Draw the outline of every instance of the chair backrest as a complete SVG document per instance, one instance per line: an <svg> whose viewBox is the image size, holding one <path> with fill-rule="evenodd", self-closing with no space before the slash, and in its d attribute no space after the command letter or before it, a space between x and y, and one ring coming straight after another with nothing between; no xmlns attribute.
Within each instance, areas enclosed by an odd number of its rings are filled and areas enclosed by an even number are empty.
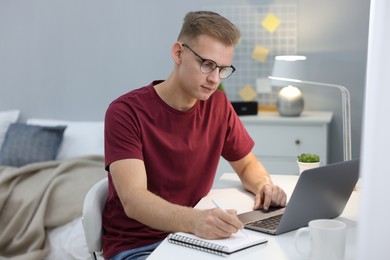
<svg viewBox="0 0 390 260"><path fill-rule="evenodd" d="M95 256L95 252L102 252L102 240L101 240L103 232L102 225L102 214L107 197L108 193L108 178L106 177L98 182L93 186L90 189L87 193L84 201L83 210L82 222L86 240L87 246L90 253Z"/></svg>

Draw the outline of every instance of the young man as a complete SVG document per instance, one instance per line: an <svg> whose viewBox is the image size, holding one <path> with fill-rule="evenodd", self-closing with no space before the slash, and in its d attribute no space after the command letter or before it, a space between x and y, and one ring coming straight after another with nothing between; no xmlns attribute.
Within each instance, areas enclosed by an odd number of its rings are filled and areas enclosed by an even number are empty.
<svg viewBox="0 0 390 260"><path fill-rule="evenodd" d="M235 69L232 65L234 49L240 38L240 31L227 19L213 12L200 11L187 13L182 29L171 49L174 66L171 74L166 81L154 81L149 85L125 94L111 103L106 113L105 126L105 152L106 168L109 172L109 194L103 214L103 225L105 232L103 239L105 257L113 259L141 259L137 256L148 254L171 232L182 231L192 233L204 238L213 239L228 237L243 227L234 210L224 211L220 209L199 210L191 208L210 191L218 164L221 155L228 160L240 178L245 188L256 195L254 209L286 204L286 195L282 189L273 184L267 172L251 151L254 144L232 107L224 92L217 89L221 79L229 77Z"/></svg>

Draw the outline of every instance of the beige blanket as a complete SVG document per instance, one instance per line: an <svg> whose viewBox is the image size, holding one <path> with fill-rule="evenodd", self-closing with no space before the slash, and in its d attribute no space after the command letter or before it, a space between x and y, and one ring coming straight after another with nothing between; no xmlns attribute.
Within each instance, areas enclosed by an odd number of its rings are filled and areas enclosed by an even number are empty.
<svg viewBox="0 0 390 260"><path fill-rule="evenodd" d="M47 229L66 224L81 215L85 195L92 185L107 175L104 169L104 157L96 156L76 158L62 161L54 161L31 164L18 168L0 166L0 258L23 259L42 259L48 254L50 247L47 236Z"/></svg>

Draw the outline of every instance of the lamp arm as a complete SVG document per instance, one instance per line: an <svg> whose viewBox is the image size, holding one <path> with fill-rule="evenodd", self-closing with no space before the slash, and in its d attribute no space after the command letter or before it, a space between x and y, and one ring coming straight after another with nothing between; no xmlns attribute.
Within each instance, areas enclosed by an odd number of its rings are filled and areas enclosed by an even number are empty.
<svg viewBox="0 0 390 260"><path fill-rule="evenodd" d="M275 80L287 82L299 83L311 85L330 87L336 88L340 90L342 95L342 108L343 130L343 150L344 161L350 160L352 159L351 136L351 122L350 99L350 95L349 90L345 87L341 85L327 83L317 82L302 80L288 78L269 76L270 79Z"/></svg>

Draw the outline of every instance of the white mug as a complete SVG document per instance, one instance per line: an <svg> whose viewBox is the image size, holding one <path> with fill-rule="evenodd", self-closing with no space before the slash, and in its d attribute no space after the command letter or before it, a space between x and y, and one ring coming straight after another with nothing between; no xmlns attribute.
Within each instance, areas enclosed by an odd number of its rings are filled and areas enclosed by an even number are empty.
<svg viewBox="0 0 390 260"><path fill-rule="evenodd" d="M311 260L340 260L344 259L345 252L346 234L346 224L340 221L333 219L317 219L309 222L308 227L301 228L296 232L295 237L295 247L298 253L306 257L310 257ZM307 253L302 250L302 243L305 237L309 242L310 247Z"/></svg>

